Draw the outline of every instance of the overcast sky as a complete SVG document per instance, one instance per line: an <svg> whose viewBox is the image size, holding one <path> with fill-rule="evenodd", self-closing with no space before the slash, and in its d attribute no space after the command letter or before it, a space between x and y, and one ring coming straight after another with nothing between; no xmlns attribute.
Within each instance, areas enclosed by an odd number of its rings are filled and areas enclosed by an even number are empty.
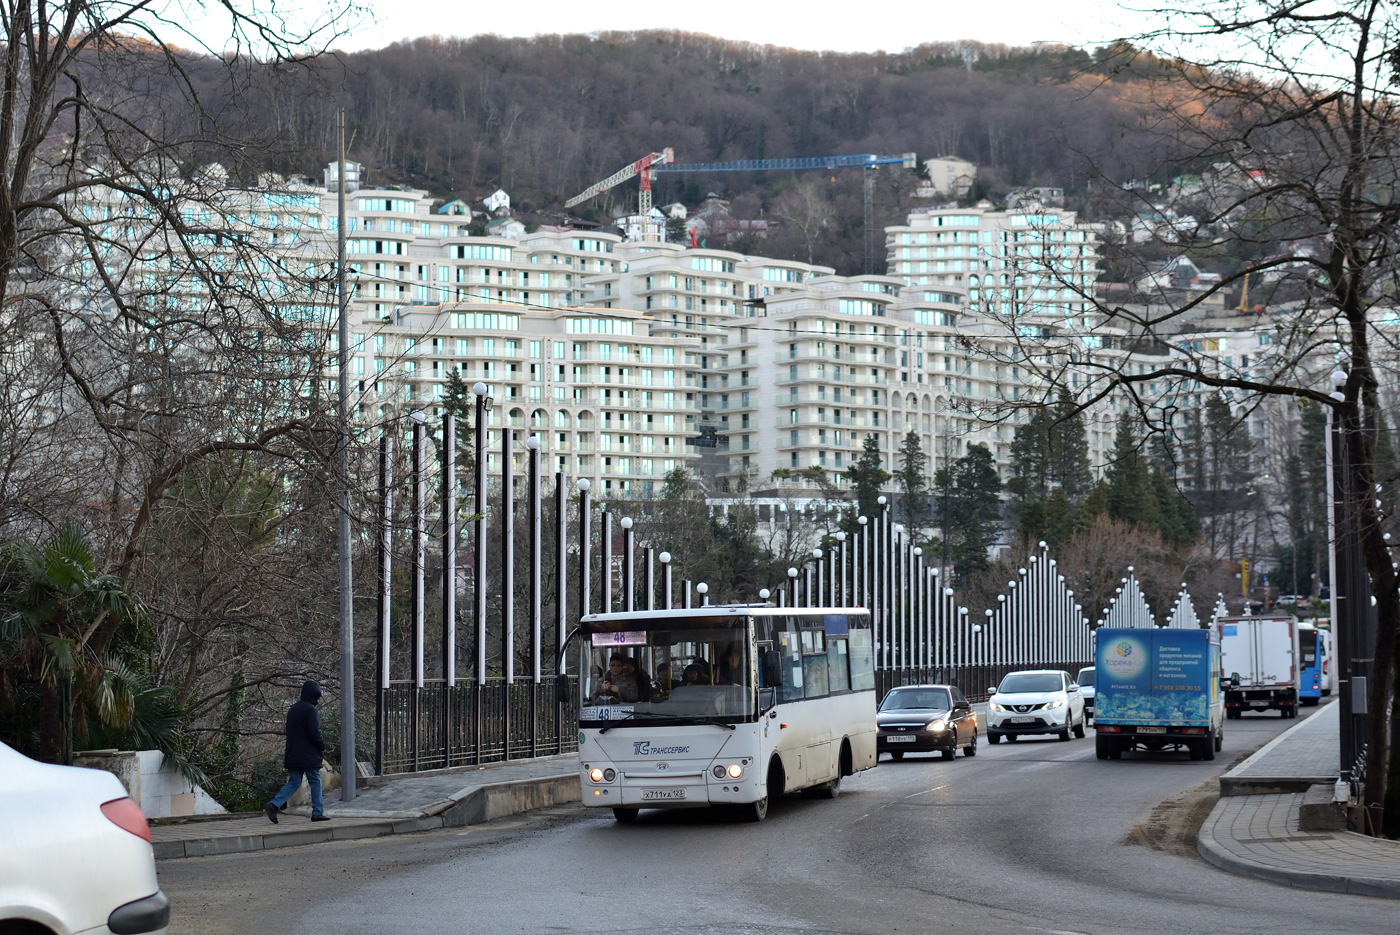
<svg viewBox="0 0 1400 935"><path fill-rule="evenodd" d="M1081 0L998 0L994 3L887 3L868 6L827 1L807 4L769 0L704 0L688 3L591 3L574 0L546 0L449 5L431 0L399 0L375 4L377 21L356 30L346 45L352 48L379 47L402 38L435 34L466 36L491 32L506 36L662 28L704 33L729 39L805 49L847 52L884 50L897 51L925 42L966 39L1022 45L1038 41L1060 41L1078 45L1104 39L1106 3Z"/></svg>
<svg viewBox="0 0 1400 935"><path fill-rule="evenodd" d="M372 16L334 45L347 50L378 48L401 39L430 35L467 36L489 33L512 37L557 33L589 33L608 30L677 29L736 40L806 49L844 52L899 51L926 42L966 39L1020 46L1040 41L1086 45L1125 34L1128 17L1109 3L1092 0L998 0L994 3L886 3L868 7L859 4L824 2L804 4L771 0L700 0L688 3L591 3L578 0L546 0L451 4L436 0L360 0L369 6Z"/></svg>

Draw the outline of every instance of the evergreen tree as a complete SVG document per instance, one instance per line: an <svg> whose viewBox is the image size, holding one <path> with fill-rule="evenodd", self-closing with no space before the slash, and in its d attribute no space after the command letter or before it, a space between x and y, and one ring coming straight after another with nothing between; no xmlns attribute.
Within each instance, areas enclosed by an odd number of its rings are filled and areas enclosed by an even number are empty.
<svg viewBox="0 0 1400 935"><path fill-rule="evenodd" d="M1088 494L1093 482L1089 459L1087 434L1082 413L1078 411L1076 402L1066 389L1062 388L1053 409L1048 444L1049 476L1065 493L1072 504Z"/></svg>
<svg viewBox="0 0 1400 935"><path fill-rule="evenodd" d="M1117 428L1113 457L1105 472L1108 514L1113 518L1154 529L1160 528L1161 520L1158 503L1151 476L1151 466L1141 450L1134 425L1129 415L1125 413L1120 419Z"/></svg>
<svg viewBox="0 0 1400 935"><path fill-rule="evenodd" d="M915 529L925 524L928 517L929 506L927 469L928 457L922 450L919 434L911 430L906 435L900 452L901 466L894 474L902 493L900 505L905 519Z"/></svg>
<svg viewBox="0 0 1400 935"><path fill-rule="evenodd" d="M985 445L970 445L966 454L935 474L935 481L942 509L940 551L945 561L951 561L961 578L986 569L989 565L988 550L998 541L1001 524L1002 505L1000 496L1002 484L990 451Z"/></svg>
<svg viewBox="0 0 1400 935"><path fill-rule="evenodd" d="M460 370L454 367L449 370L442 401L444 411L453 414L456 423L457 459L457 466L468 471L473 470L474 460L474 451L472 440L474 436L475 404L476 397L471 389L471 385L462 378Z"/></svg>
<svg viewBox="0 0 1400 935"><path fill-rule="evenodd" d="M891 475L883 469L883 459L879 450L878 443L873 435L867 435L863 443L861 456L845 473L846 479L855 494L858 514L873 518L879 514L878 498L884 484L890 479Z"/></svg>

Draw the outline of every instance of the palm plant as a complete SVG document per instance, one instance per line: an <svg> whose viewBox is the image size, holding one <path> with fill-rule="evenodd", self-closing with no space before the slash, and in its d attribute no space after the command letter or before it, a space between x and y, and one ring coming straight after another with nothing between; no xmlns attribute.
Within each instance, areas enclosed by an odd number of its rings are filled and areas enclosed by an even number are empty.
<svg viewBox="0 0 1400 935"><path fill-rule="evenodd" d="M0 719L5 741L50 762L71 762L75 738L91 738L123 745L154 747L174 755L180 713L169 691L153 684L140 665L134 642L145 612L120 577L101 571L83 530L76 523L65 523L40 544L20 539L0 546L0 705L6 716ZM89 644L100 625L115 619L121 635L107 654L99 655ZM183 757L176 755L176 765L191 773Z"/></svg>

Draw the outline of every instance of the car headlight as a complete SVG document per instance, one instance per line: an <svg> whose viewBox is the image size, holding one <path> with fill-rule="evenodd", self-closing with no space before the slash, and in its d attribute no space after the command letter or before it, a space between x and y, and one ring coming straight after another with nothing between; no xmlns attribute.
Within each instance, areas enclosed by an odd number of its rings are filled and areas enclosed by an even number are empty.
<svg viewBox="0 0 1400 935"><path fill-rule="evenodd" d="M941 718L937 718L929 722L926 726L927 731L940 732L946 729L947 723L945 719Z"/></svg>
<svg viewBox="0 0 1400 935"><path fill-rule="evenodd" d="M997 703L993 702L989 702L989 709L995 712L1004 713L1006 709L1001 705Z"/></svg>
<svg viewBox="0 0 1400 935"><path fill-rule="evenodd" d="M1052 709L1056 709L1064 706L1065 702L1063 699L1058 699L1054 701L1049 703L1048 703L1046 707Z"/></svg>

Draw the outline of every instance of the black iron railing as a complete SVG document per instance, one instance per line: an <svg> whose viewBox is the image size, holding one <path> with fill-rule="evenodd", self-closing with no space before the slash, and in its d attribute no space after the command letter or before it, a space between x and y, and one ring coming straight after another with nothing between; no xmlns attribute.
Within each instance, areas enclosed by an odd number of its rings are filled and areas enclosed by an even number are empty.
<svg viewBox="0 0 1400 935"><path fill-rule="evenodd" d="M483 684L465 680L450 687L439 680L418 688L411 684L394 684L380 692L382 735L378 772L382 775L488 763L573 752L577 749L577 708L573 681L563 706L556 704L556 682L517 680L509 684L497 677Z"/></svg>

